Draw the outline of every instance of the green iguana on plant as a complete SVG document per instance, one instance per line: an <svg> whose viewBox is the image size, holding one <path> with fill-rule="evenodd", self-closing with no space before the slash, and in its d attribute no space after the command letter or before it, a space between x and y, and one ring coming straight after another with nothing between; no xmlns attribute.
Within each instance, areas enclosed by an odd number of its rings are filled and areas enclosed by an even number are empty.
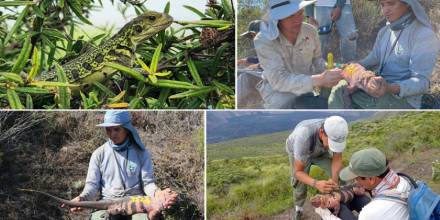
<svg viewBox="0 0 440 220"><path fill-rule="evenodd" d="M63 199L52 195L48 193L36 190L28 189L18 189L19 191L28 192L33 192L37 193L42 194L55 200L68 206L73 207L78 207L94 209L101 210L106 210L109 214L116 215L132 215L138 213L148 213L150 219L157 215L164 207L168 207L172 205L177 197L177 193L169 189L165 189L161 199L157 197L152 198L148 196L133 196L125 197L115 200L89 201L84 201L76 202L68 200Z"/></svg>
<svg viewBox="0 0 440 220"><path fill-rule="evenodd" d="M62 67L67 76L69 82L77 84L83 87L94 83L92 82L101 82L114 74L117 70L103 65L107 62L114 62L128 67L132 67L136 48L140 43L151 37L170 26L173 21L172 17L166 14L152 11L148 11L129 22L117 33L110 39L101 43L98 47L89 49L78 57L62 65ZM57 75L55 69L41 75L40 80L49 81L57 81Z"/></svg>

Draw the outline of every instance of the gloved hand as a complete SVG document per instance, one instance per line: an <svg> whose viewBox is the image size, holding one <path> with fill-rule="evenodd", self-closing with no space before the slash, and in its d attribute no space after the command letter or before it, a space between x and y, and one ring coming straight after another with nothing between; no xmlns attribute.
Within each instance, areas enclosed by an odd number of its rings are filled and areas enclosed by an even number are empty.
<svg viewBox="0 0 440 220"><path fill-rule="evenodd" d="M323 219L321 220L341 220L341 219L331 213L330 210L325 208L326 209L320 208L315 208L315 212Z"/></svg>

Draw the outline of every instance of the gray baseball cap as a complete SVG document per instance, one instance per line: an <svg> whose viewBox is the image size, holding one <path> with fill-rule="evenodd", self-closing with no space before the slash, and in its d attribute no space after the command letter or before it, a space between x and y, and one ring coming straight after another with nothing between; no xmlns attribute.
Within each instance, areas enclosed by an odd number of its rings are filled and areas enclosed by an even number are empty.
<svg viewBox="0 0 440 220"><path fill-rule="evenodd" d="M342 169L339 175L341 180L346 181L351 180L357 177L370 177L379 176L385 172L387 168L386 156L379 150L375 148L370 148L358 151L353 154L350 160L349 166Z"/></svg>

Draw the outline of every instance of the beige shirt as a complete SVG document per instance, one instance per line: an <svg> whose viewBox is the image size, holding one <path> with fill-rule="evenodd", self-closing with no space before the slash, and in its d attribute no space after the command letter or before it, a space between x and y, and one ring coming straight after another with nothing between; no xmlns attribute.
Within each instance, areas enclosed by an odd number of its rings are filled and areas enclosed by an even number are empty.
<svg viewBox="0 0 440 220"><path fill-rule="evenodd" d="M325 63L321 55L319 36L315 27L307 23L303 23L300 32L294 45L291 43L280 33L276 39L272 40L267 39L260 33L255 37L254 42L255 47L259 60L260 64L264 70L262 76L266 83L270 85L272 89L278 92L287 92L299 95L313 91L311 75L322 72L325 68Z"/></svg>

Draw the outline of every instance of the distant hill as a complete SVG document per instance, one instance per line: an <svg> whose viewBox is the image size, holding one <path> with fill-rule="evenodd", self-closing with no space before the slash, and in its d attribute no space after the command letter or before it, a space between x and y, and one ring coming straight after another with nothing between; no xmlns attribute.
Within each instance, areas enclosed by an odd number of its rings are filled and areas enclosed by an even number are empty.
<svg viewBox="0 0 440 220"><path fill-rule="evenodd" d="M285 139L291 131L291 129L283 131L239 138L207 145L207 219L288 219L294 204L292 198L292 188L290 184L290 170L288 157L284 149ZM390 162L390 167L396 171L408 174L417 180L422 180L428 183L434 192L440 193L440 164L439 160L440 150L440 111L401 112L391 111L379 111L369 117L350 124L350 131L343 157L344 164L347 165L349 159L354 152L370 147L376 147L385 153ZM312 167L311 176L316 179L326 179L324 171ZM306 219L318 219L309 203L306 203L305 208ZM226 121L236 119L233 117L227 118L228 114L221 119ZM309 196L317 192L309 188ZM254 112L251 116L261 116ZM260 124L260 119L255 121ZM344 114L348 112L340 112Z"/></svg>
<svg viewBox="0 0 440 220"><path fill-rule="evenodd" d="M374 114L374 112L368 111L339 111L335 112L327 111L297 111L293 112L279 111L268 112L268 111L209 111L207 114L207 143L210 144L233 139L261 134L266 134L293 129L296 124L303 120L315 118L324 118L333 115L339 115L343 117L349 122L370 117Z"/></svg>

